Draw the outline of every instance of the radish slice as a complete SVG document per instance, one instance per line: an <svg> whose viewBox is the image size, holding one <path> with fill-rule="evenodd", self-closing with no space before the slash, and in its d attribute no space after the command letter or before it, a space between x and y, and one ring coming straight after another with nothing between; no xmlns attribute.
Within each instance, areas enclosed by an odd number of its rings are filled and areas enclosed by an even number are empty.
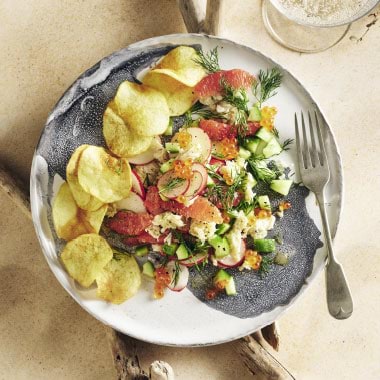
<svg viewBox="0 0 380 380"><path fill-rule="evenodd" d="M136 172L132 170L132 188L133 192L134 192L144 199L145 199L146 195L146 194L142 181L140 177Z"/></svg>
<svg viewBox="0 0 380 380"><path fill-rule="evenodd" d="M208 255L207 253L199 253L187 259L181 260L180 259L180 264L185 266L187 267L191 267L195 265L199 264L207 259Z"/></svg>
<svg viewBox="0 0 380 380"><path fill-rule="evenodd" d="M216 167L216 172L218 173L220 172L220 168L223 166L225 166L226 162L223 160L217 159L213 157L210 160L210 165L212 165Z"/></svg>
<svg viewBox="0 0 380 380"><path fill-rule="evenodd" d="M230 255L227 256L220 260L218 260L218 265L221 267L226 268L230 268L239 266L244 262L245 256L246 246L244 241L242 239L241 246L241 247L237 258L234 258Z"/></svg>
<svg viewBox="0 0 380 380"><path fill-rule="evenodd" d="M131 193L125 198L115 203L115 205L118 210L122 209L124 210L128 210L137 213L143 213L147 212L143 199L137 194L133 192L129 192Z"/></svg>
<svg viewBox="0 0 380 380"><path fill-rule="evenodd" d="M196 163L192 165L193 175L193 177L191 178L189 186L187 190L183 195L187 197L190 200L203 191L207 184L207 178L208 174L204 166L198 163Z"/></svg>
<svg viewBox="0 0 380 380"><path fill-rule="evenodd" d="M150 146L146 151L134 156L127 158L128 162L132 164L139 165L143 165L147 164L151 162L155 159L155 155L157 152L159 146L161 146L162 148L161 140L157 135L152 141L151 145Z"/></svg>
<svg viewBox="0 0 380 380"><path fill-rule="evenodd" d="M168 263L166 267L169 273L171 280L170 285L169 283L168 288L174 291L178 292L182 290L187 286L189 275L189 271L187 267L183 265L179 264L178 267L179 269L178 274L177 281L175 284L174 282L176 271L176 265L174 261L172 261Z"/></svg>
<svg viewBox="0 0 380 380"><path fill-rule="evenodd" d="M185 130L190 133L192 138L189 151L191 152L193 150L200 162L203 163L207 162L210 156L211 152L211 141L209 137L201 128L195 127L190 127ZM191 147L194 146L194 148Z"/></svg>
<svg viewBox="0 0 380 380"><path fill-rule="evenodd" d="M175 175L173 170L170 170L160 177L160 178L157 185L161 195L162 195L170 199L174 199L178 197L179 195L183 195L187 190L189 187L190 181L186 179L181 182L179 182L176 186L172 187L168 187L168 184L173 180L179 179Z"/></svg>

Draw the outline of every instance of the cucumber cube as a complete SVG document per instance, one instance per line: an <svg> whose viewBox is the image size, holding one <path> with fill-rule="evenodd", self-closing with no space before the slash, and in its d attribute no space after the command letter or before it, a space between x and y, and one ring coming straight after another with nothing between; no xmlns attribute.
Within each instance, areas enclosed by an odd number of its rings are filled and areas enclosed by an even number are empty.
<svg viewBox="0 0 380 380"><path fill-rule="evenodd" d="M280 154L282 151L283 150L281 145L279 143L275 137L273 137L268 143L265 147L262 152L265 158L268 158L272 156Z"/></svg>
<svg viewBox="0 0 380 380"><path fill-rule="evenodd" d="M216 258L219 259L229 255L230 253L230 249L228 241L226 237L222 237L218 235L216 235L208 239L208 243L214 248Z"/></svg>
<svg viewBox="0 0 380 380"><path fill-rule="evenodd" d="M269 198L267 195L261 195L263 196L258 196L257 199L260 209L271 210L271 206Z"/></svg>
<svg viewBox="0 0 380 380"><path fill-rule="evenodd" d="M229 296L233 296L237 294L234 278L233 279L232 275L228 282L225 289L227 295Z"/></svg>
<svg viewBox="0 0 380 380"><path fill-rule="evenodd" d="M154 271L155 273L154 265L149 261L148 261L143 264L143 269L142 273L151 278L154 278Z"/></svg>
<svg viewBox="0 0 380 380"><path fill-rule="evenodd" d="M255 249L259 252L266 253L270 253L275 251L276 247L276 243L274 239L254 239L254 241Z"/></svg>
<svg viewBox="0 0 380 380"><path fill-rule="evenodd" d="M252 107L249 114L248 121L256 121L256 122L261 120L261 111L258 106L257 107L256 105Z"/></svg>
<svg viewBox="0 0 380 380"><path fill-rule="evenodd" d="M263 127L261 127L257 132L255 135L255 136L268 143L273 137L274 136L270 131Z"/></svg>
<svg viewBox="0 0 380 380"><path fill-rule="evenodd" d="M180 244L176 251L176 254L179 260L187 259L189 255L189 253L185 245L184 244Z"/></svg>
<svg viewBox="0 0 380 380"><path fill-rule="evenodd" d="M276 192L285 196L288 195L289 192L293 182L292 180L272 180L270 184L270 188Z"/></svg>
<svg viewBox="0 0 380 380"><path fill-rule="evenodd" d="M136 248L135 251L136 256L140 256L139 257L147 255L149 251L148 246L140 246Z"/></svg>

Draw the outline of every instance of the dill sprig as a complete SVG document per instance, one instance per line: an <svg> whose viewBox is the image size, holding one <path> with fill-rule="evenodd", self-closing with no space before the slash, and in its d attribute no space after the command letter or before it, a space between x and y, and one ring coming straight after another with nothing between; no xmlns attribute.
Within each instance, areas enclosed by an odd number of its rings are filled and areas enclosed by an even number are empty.
<svg viewBox="0 0 380 380"><path fill-rule="evenodd" d="M185 181L185 179L176 177L172 178L159 190L159 194L170 191L179 186Z"/></svg>
<svg viewBox="0 0 380 380"><path fill-rule="evenodd" d="M218 46L213 49L208 52L209 53L204 53L202 49L198 51L198 57L193 61L203 67L208 73L213 73L221 70L219 65L218 58L219 60L218 51Z"/></svg>
<svg viewBox="0 0 380 380"><path fill-rule="evenodd" d="M171 283L175 286L177 285L179 277L181 270L178 262L177 259L174 263L174 275Z"/></svg>
<svg viewBox="0 0 380 380"><path fill-rule="evenodd" d="M262 259L258 272L261 278L264 278L269 272L274 262L273 258L269 256L265 255L262 255Z"/></svg>
<svg viewBox="0 0 380 380"><path fill-rule="evenodd" d="M197 102L185 113L185 117L184 126L187 127L192 126L192 124L196 119L193 118L194 116L198 118L207 119L216 119L227 120L226 114L217 112L204 105L199 102Z"/></svg>
<svg viewBox="0 0 380 380"><path fill-rule="evenodd" d="M249 159L248 160L248 166L249 170L253 176L254 176L257 181L261 181L266 183L270 183L271 181L277 177L276 172L267 167L266 162L260 159L251 158Z"/></svg>
<svg viewBox="0 0 380 380"><path fill-rule="evenodd" d="M230 86L222 77L221 84L223 91L223 100L231 105L236 108L236 111L234 123L237 129L238 135L244 137L247 131L248 126L247 124L248 112L249 114L248 105L249 99L246 91L244 88L240 88L236 89Z"/></svg>
<svg viewBox="0 0 380 380"><path fill-rule="evenodd" d="M253 83L252 90L253 94L257 100L260 107L266 101L270 98L277 94L276 90L280 87L283 75L277 67L275 67L270 70L268 69L265 71L261 70L259 71L258 80Z"/></svg>
<svg viewBox="0 0 380 380"><path fill-rule="evenodd" d="M282 150L285 151L289 150L290 149L290 145L294 142L294 139L287 139L282 143L281 147L282 145Z"/></svg>

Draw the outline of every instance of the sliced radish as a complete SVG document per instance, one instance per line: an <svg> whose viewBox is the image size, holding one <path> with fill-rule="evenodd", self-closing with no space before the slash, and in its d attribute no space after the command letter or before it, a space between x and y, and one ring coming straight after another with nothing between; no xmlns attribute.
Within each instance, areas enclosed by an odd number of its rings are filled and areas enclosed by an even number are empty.
<svg viewBox="0 0 380 380"><path fill-rule="evenodd" d="M173 170L171 170L162 175L158 181L158 188L160 192L160 194L170 199L174 199L178 197L179 195L183 195L187 190L189 187L190 181L186 179L181 182L178 182L176 186L170 187L172 186L169 187L170 182L179 178L175 176L175 175Z"/></svg>
<svg viewBox="0 0 380 380"><path fill-rule="evenodd" d="M185 130L190 133L192 138L189 151L191 152L193 149L197 156L197 160L198 158L201 163L207 162L210 156L211 152L211 141L209 137L201 128L197 127L190 127ZM197 147L199 143L199 148ZM194 146L194 148L191 147Z"/></svg>
<svg viewBox="0 0 380 380"><path fill-rule="evenodd" d="M203 191L207 184L208 173L204 166L198 163L196 163L192 165L193 175L193 177L191 178L189 186L187 190L183 195L187 197L190 200L194 197L199 194Z"/></svg>
<svg viewBox="0 0 380 380"><path fill-rule="evenodd" d="M210 165L216 166L221 167L219 166L224 166L225 164L225 160L223 160L212 157L210 160Z"/></svg>
<svg viewBox="0 0 380 380"><path fill-rule="evenodd" d="M227 256L220 260L218 260L218 266L226 268L230 268L239 266L244 262L246 247L244 240L242 240L240 250L238 255L235 259L230 255Z"/></svg>
<svg viewBox="0 0 380 380"><path fill-rule="evenodd" d="M141 196L144 200L146 196L146 192L142 181L140 177L136 172L132 170L132 188L133 192L134 192L140 196Z"/></svg>
<svg viewBox="0 0 380 380"><path fill-rule="evenodd" d="M183 265L179 264L178 267L178 274L176 283L175 284L176 270L176 265L174 261L170 261L166 266L167 269L169 273L171 280L170 285L169 283L168 288L174 291L178 292L182 290L187 286L189 275L189 271L187 267Z"/></svg>
<svg viewBox="0 0 380 380"><path fill-rule="evenodd" d="M198 253L191 257L180 261L181 265L183 265L187 267L191 267L195 265L199 264L206 260L208 258L208 254L206 253Z"/></svg>
<svg viewBox="0 0 380 380"><path fill-rule="evenodd" d="M143 165L147 164L151 162L155 159L155 155L157 152L159 146L162 146L160 137L156 136L153 140L150 146L146 151L134 156L127 158L128 162L132 164L139 165Z"/></svg>
<svg viewBox="0 0 380 380"><path fill-rule="evenodd" d="M133 192L129 192L131 193L125 198L115 203L117 209L120 210L120 209L127 210L137 213L143 213L147 212L143 199L137 194Z"/></svg>

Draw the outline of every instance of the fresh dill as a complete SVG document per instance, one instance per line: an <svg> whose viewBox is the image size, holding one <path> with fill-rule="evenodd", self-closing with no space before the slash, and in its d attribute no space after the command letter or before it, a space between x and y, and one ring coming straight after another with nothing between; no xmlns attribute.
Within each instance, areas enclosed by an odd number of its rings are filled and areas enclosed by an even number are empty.
<svg viewBox="0 0 380 380"><path fill-rule="evenodd" d="M222 78L221 84L223 91L223 101L224 101L235 107L236 111L234 123L237 128L238 135L244 137L247 131L248 126L247 121L249 111L248 106L249 99L246 91L244 88L240 88L236 89L231 86Z"/></svg>
<svg viewBox="0 0 380 380"><path fill-rule="evenodd" d="M248 159L248 166L249 170L254 177L257 181L261 181L266 183L270 183L271 181L277 177L277 175L275 171L269 168L263 160L253 158L249 158L251 159Z"/></svg>
<svg viewBox="0 0 380 380"><path fill-rule="evenodd" d="M219 59L218 52L218 46L213 49L208 52L209 53L204 53L202 49L198 51L198 57L193 61L203 67L208 73L213 73L221 70L218 59Z"/></svg>
<svg viewBox="0 0 380 380"><path fill-rule="evenodd" d="M260 107L266 101L270 98L277 94L276 90L280 87L282 79L282 74L278 68L276 66L270 70L268 68L266 71L260 70L257 81L255 81L252 87L252 92L258 102Z"/></svg>
<svg viewBox="0 0 380 380"><path fill-rule="evenodd" d="M242 211L247 215L255 208L255 204L250 202L245 201L241 201L236 208L237 211Z"/></svg>
<svg viewBox="0 0 380 380"><path fill-rule="evenodd" d="M274 262L273 258L269 256L265 255L262 255L262 259L258 272L261 278L264 278L269 272Z"/></svg>
<svg viewBox="0 0 380 380"><path fill-rule="evenodd" d="M171 283L175 286L177 285L181 271L178 261L176 260L174 263L174 275Z"/></svg>
<svg viewBox="0 0 380 380"><path fill-rule="evenodd" d="M207 106L200 103L201 102L197 102L185 113L185 117L184 126L186 127L190 127L196 119L193 118L194 116L203 119L212 119L227 120L226 114L217 112L211 109Z"/></svg>
<svg viewBox="0 0 380 380"><path fill-rule="evenodd" d="M170 191L179 186L185 181L185 179L176 177L172 178L159 190L160 195L162 193L164 193Z"/></svg>
<svg viewBox="0 0 380 380"><path fill-rule="evenodd" d="M289 150L290 149L290 145L294 142L294 139L287 139L282 143L281 147L282 145L282 150L285 151Z"/></svg>

